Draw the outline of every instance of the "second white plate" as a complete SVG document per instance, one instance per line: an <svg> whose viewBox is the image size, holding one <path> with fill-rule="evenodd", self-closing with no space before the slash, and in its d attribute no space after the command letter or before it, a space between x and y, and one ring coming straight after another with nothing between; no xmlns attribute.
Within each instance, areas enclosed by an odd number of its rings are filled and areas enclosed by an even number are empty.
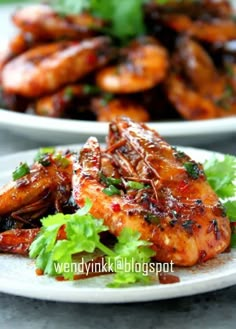
<svg viewBox="0 0 236 329"><path fill-rule="evenodd" d="M32 115L18 113L0 109L0 126L6 128L11 131L22 135L34 140L45 142L51 144L65 144L83 142L90 136L93 135L97 136L101 140L103 141L108 131L108 123L104 123L91 121L84 121L39 117ZM149 127L156 129L163 137L167 138L169 142L176 144L189 145L194 145L202 143L208 143L214 140L219 139L231 133L236 133L236 117L227 118L199 121L161 122L153 123L149 123Z"/></svg>
<svg viewBox="0 0 236 329"><path fill-rule="evenodd" d="M127 288L107 288L106 285L110 279L109 275L73 282L59 282L44 276L36 276L33 261L27 258L12 255L0 254L0 291L16 295L41 299L56 301L98 303L109 303L132 302L158 300L196 294L215 290L236 284L236 250L222 254L216 258L203 264L189 268L175 269L175 274L178 275L181 281L175 284L169 284L165 285L155 284L147 286L135 286ZM10 180L12 172L18 164L22 161L30 163L36 154L36 150L18 153L14 155L6 156L0 158L0 185ZM211 152L190 148L183 148L183 150L197 161L203 161L213 155ZM74 150L78 150L80 146L66 147Z"/></svg>

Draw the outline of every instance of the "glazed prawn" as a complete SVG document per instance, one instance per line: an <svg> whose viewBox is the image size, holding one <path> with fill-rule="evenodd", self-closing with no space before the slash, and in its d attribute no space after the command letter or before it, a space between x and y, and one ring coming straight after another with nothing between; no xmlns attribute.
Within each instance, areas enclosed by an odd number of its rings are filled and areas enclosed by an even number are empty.
<svg viewBox="0 0 236 329"><path fill-rule="evenodd" d="M13 14L12 19L15 25L25 32L29 32L41 39L51 40L66 39L82 39L90 37L94 35L96 31L102 28L106 23L102 20L91 15L85 12L80 14L74 15L69 15L63 16L57 13L49 6L45 4L39 4L35 5L29 6L18 10Z"/></svg>
<svg viewBox="0 0 236 329"><path fill-rule="evenodd" d="M221 43L236 39L236 23L231 20L225 20L215 19L210 22L210 23L202 21L198 21L194 22L188 32L192 37L211 43L217 43L215 42Z"/></svg>
<svg viewBox="0 0 236 329"><path fill-rule="evenodd" d="M39 231L38 227L34 229L15 229L0 233L0 250L1 252L17 254L24 255L24 256L28 255L29 250L30 246L36 237L39 232Z"/></svg>
<svg viewBox="0 0 236 329"><path fill-rule="evenodd" d="M110 39L106 37L99 37L81 42L61 42L40 46L29 50L11 61L5 65L2 71L2 85L5 91L22 95L28 97L36 97L53 92L66 84L70 84L83 77L94 70L106 64L112 55L110 44Z"/></svg>
<svg viewBox="0 0 236 329"><path fill-rule="evenodd" d="M153 2L146 4L145 9L147 20L150 19L154 25L164 26L178 33L183 33L206 42L215 43L227 42L236 38L236 26L233 18L234 12L229 2L225 1L219 1L219 3L212 1L200 1L187 3L181 1L180 3L176 2L161 6Z"/></svg>
<svg viewBox="0 0 236 329"><path fill-rule="evenodd" d="M130 45L124 52L126 56L126 60L120 63L119 65L107 67L98 72L96 79L97 84L102 90L113 93L131 93L143 91L153 87L165 78L168 68L168 56L166 50L151 37L146 37L133 42Z"/></svg>
<svg viewBox="0 0 236 329"><path fill-rule="evenodd" d="M206 119L233 115L236 113L235 100L233 86L233 82L227 76L227 75L217 70L213 62L207 53L200 44L186 37L183 37L178 42L177 52L174 60L177 60L179 72L177 73L171 72L165 82L165 90L169 99L182 116L187 120Z"/></svg>
<svg viewBox="0 0 236 329"><path fill-rule="evenodd" d="M119 98L111 99L110 101L106 101L102 98L96 98L92 100L91 106L96 115L97 121L104 121L108 122L113 120L118 116L124 115L129 117L137 122L145 122L149 121L150 117L148 111L144 107L133 100L128 99L124 98Z"/></svg>
<svg viewBox="0 0 236 329"><path fill-rule="evenodd" d="M0 73L3 68L5 64L13 58L22 53L31 47L35 44L35 41L27 34L20 33L14 37L5 48L1 49L0 54Z"/></svg>
<svg viewBox="0 0 236 329"><path fill-rule="evenodd" d="M166 89L165 87L166 93L168 98L175 107L177 111L181 114L181 116L187 120L201 120L215 118L220 115L219 114L220 109L210 100L202 96L198 93L189 87L182 78L178 75L171 73L165 83Z"/></svg>
<svg viewBox="0 0 236 329"><path fill-rule="evenodd" d="M37 162L33 164L28 174L14 181L12 181L0 189L0 227L4 227L4 223L8 218L19 227L26 225L33 227L37 224L37 219L40 219L48 211L53 208L61 212L63 207L69 199L71 194L72 166L68 158L66 167L57 162L52 156L46 155L42 161L42 164Z"/></svg>
<svg viewBox="0 0 236 329"><path fill-rule="evenodd" d="M203 95L212 99L217 99L217 97L221 96L224 91L226 81L223 76L219 74L212 60L208 54L199 43L187 37L183 37L178 40L177 55L179 58L179 63L185 74L199 93Z"/></svg>
<svg viewBox="0 0 236 329"><path fill-rule="evenodd" d="M117 236L124 227L129 227L141 233L142 238L151 241L156 252L156 259L165 262L173 261L177 265L190 266L213 257L227 248L230 242L230 225L228 219L225 215L217 197L205 179L201 166L193 161L186 155L179 157L178 152L174 150L154 131L149 129L143 124L135 123L126 118L118 118L111 124L108 142L108 150L116 164L122 177L148 182L153 189L151 194L145 191L133 199L127 194L109 196L103 193L104 186L99 180L101 168L101 154L99 145L95 138L90 138L81 152L80 159L74 158L74 166L75 174L73 178L73 185L74 197L79 207L83 206L87 197L93 202L91 213L98 218L103 218L111 233ZM191 177L184 166L185 162L191 163L196 170L196 176ZM150 212L148 217L146 211Z"/></svg>
<svg viewBox="0 0 236 329"><path fill-rule="evenodd" d="M85 87L81 84L82 85L70 85L50 95L45 96L37 99L34 106L35 113L40 116L43 116L59 118L66 117L66 113L68 113L68 110L71 109L74 104L74 101L82 98L86 95L84 91Z"/></svg>

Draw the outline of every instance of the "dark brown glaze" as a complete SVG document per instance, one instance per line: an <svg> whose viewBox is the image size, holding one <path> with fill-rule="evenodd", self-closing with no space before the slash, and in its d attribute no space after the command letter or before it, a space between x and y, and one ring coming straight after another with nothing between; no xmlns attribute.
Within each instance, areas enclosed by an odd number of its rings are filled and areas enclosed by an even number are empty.
<svg viewBox="0 0 236 329"><path fill-rule="evenodd" d="M160 272L159 274L158 272L159 282L162 284L172 284L180 282L180 278L179 277L175 275L162 272Z"/></svg>
<svg viewBox="0 0 236 329"><path fill-rule="evenodd" d="M23 54L14 59L5 65L2 71L2 85L5 91L22 95L26 97L37 97L45 94L54 92L65 85L73 83L96 69L106 64L113 55L110 45L110 39L106 37L99 37L80 42L75 42L65 41L36 47L27 51Z"/></svg>
<svg viewBox="0 0 236 329"><path fill-rule="evenodd" d="M56 40L64 38L71 39L77 39L77 40L86 38L91 37L99 30L106 25L106 22L101 19L95 17L85 12L80 14L74 15L61 15L55 12L50 6L43 4L36 5L28 6L26 8L20 9L13 14L12 19L15 25L25 32L29 32L41 39L46 39Z"/></svg>
<svg viewBox="0 0 236 329"><path fill-rule="evenodd" d="M42 116L58 118L63 118L67 117L72 109L75 105L76 101L85 97L84 88L82 84L81 85L70 85L50 95L45 96L37 99L34 106L34 110L37 115Z"/></svg>
<svg viewBox="0 0 236 329"><path fill-rule="evenodd" d="M166 77L169 65L167 52L164 47L159 44L153 37L145 37L132 41L129 46L121 51L122 57L119 64L107 67L98 72L96 76L96 82L99 87L106 92L126 94L145 91L155 86Z"/></svg>
<svg viewBox="0 0 236 329"><path fill-rule="evenodd" d="M59 165L50 156L41 164L36 162L31 168L30 173L2 187L0 191L0 205L1 227L4 227L4 221L12 221L12 227L31 227L40 226L40 222L38 220L43 217L43 215L50 213L63 211L64 206L68 213L72 207L71 194L71 189L72 167L70 162L66 168ZM17 226L16 222L21 224Z"/></svg>
<svg viewBox="0 0 236 329"><path fill-rule="evenodd" d="M96 115L97 121L103 121L108 122L114 120L118 116L123 115L127 116L134 120L138 122L145 122L149 121L150 117L148 111L144 107L134 100L125 97L115 98L111 100L106 102L103 97L99 97L101 98L96 98L91 101L92 109Z"/></svg>
<svg viewBox="0 0 236 329"><path fill-rule="evenodd" d="M163 6L159 5L154 2L149 3L144 7L147 23L152 29L153 25L157 32L161 29L167 30L170 29L178 33L182 33L190 35L198 39L211 43L219 43L234 40L236 36L236 28L232 18L234 14L231 4L227 1L221 1L217 2L210 0L203 1L189 2L188 1L168 3ZM151 22L148 23L149 18Z"/></svg>
<svg viewBox="0 0 236 329"><path fill-rule="evenodd" d="M201 165L196 163L186 155L178 152L174 149L158 135L158 133L148 128L143 124L138 124L133 122L127 118L118 118L111 124L108 142L110 147L119 140L125 140L126 144L113 150L112 154L114 159L119 158L120 154L131 164L136 176L142 179L150 179L150 183L154 190L153 196L147 195L147 202L150 212L159 219L157 226L150 222L151 232L150 238L157 249L157 259L161 261L169 261L173 260L177 265L192 265L199 261L210 259L227 248L229 244L231 232L228 219L222 211L217 212L216 208L220 208L218 198L207 182ZM192 253L187 252L191 245ZM203 250L206 253L202 259ZM193 169L188 171L186 168Z"/></svg>
<svg viewBox="0 0 236 329"><path fill-rule="evenodd" d="M6 231L2 233L0 233L0 252L10 253L14 254L18 254L22 255L27 256L29 251L29 248L35 238L39 232L39 229L14 229L12 230Z"/></svg>

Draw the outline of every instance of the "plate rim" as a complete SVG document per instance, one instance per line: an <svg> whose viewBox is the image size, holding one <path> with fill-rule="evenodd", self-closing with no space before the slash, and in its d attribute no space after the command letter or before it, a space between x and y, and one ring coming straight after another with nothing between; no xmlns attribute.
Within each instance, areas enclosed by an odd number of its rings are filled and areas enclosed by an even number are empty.
<svg viewBox="0 0 236 329"><path fill-rule="evenodd" d="M77 120L53 118L42 117L33 115L5 110L0 108L0 126L14 128L22 128L35 129L54 133L54 132L80 135L87 134L95 134L99 136L105 136L107 131L109 122L101 122L82 120ZM159 133L165 137L175 137L200 135L221 133L222 134L227 134L232 132L236 132L236 116L206 120L184 121L154 122L148 122L149 128L157 129Z"/></svg>

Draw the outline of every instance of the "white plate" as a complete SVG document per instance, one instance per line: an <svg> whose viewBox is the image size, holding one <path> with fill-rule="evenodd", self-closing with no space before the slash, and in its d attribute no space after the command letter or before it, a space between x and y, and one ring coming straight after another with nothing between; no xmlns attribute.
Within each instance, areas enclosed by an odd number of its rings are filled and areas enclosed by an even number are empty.
<svg viewBox="0 0 236 329"><path fill-rule="evenodd" d="M93 135L100 136L101 141L107 133L107 123L103 123L88 121L76 121L61 119L46 118L33 116L26 114L15 113L6 111L0 109L0 126L4 127L11 131L25 136L31 139L37 140L53 144L53 143L60 144L76 143L84 141L88 136ZM169 122L151 123L150 126L157 130L172 143L185 145L186 144L191 145L209 142L217 139L221 139L230 133L236 132L236 117L231 118L217 119L212 120L188 122L184 121ZM14 33L13 25L10 21L10 15L16 7L16 5L2 5L0 11L1 31L5 31L0 35L0 46L8 40Z"/></svg>
<svg viewBox="0 0 236 329"><path fill-rule="evenodd" d="M112 288L107 288L106 284L110 279L110 275L73 282L59 282L53 279L46 277L39 277L35 275L34 266L32 261L24 257L0 254L0 291L8 293L22 296L55 301L98 303L110 303L147 301L164 299L190 295L211 291L230 286L236 284L236 251L229 252L219 256L215 259L204 264L189 268L175 270L175 274L179 276L181 281L179 283L164 285L156 284L148 286L136 286L116 289ZM30 163L36 152L37 151L28 151L0 158L0 184L7 182L10 178L12 170L18 165L20 161L26 161ZM190 148L183 148L184 151L198 161L203 161L212 155L211 152ZM73 146L74 150L80 148Z"/></svg>
<svg viewBox="0 0 236 329"><path fill-rule="evenodd" d="M91 121L80 121L64 119L55 119L7 111L7 110L0 110L0 127L4 127L14 132L25 136L31 139L53 144L66 144L78 142L84 142L89 136L94 135L103 141L108 131L108 123L103 123ZM156 129L163 137L167 138L169 142L176 144L191 145L210 142L217 139L221 139L231 133L236 133L236 117L230 117L232 118L215 119L211 120L199 121L166 122L158 123L149 123L149 127Z"/></svg>

